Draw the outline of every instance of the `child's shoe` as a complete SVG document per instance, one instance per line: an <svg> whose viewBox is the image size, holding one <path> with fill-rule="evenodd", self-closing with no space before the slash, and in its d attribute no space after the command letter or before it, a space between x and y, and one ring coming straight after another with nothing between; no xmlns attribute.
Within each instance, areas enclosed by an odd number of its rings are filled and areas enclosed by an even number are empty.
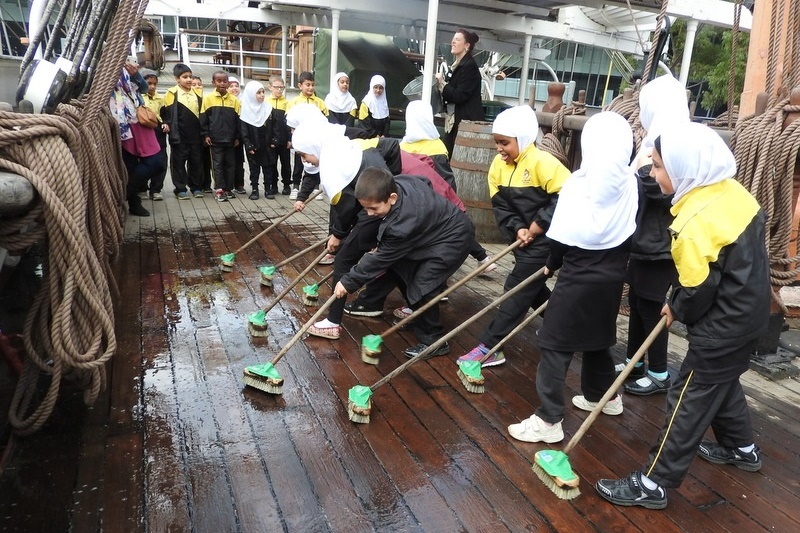
<svg viewBox="0 0 800 533"><path fill-rule="evenodd" d="M284 185L284 186L281 193L283 195L290 195L291 191L291 187L288 185Z"/></svg>
<svg viewBox="0 0 800 533"><path fill-rule="evenodd" d="M624 390L628 393L643 396L667 392L671 384L670 378L668 376L665 380L660 380L651 375L646 375L646 376L633 382L628 382L624 384Z"/></svg>
<svg viewBox="0 0 800 533"><path fill-rule="evenodd" d="M215 198L217 202L224 202L228 201L228 198L224 190L220 189L219 189L215 191Z"/></svg>
<svg viewBox="0 0 800 533"><path fill-rule="evenodd" d="M487 274L492 272L497 269L497 264L495 263L491 263L490 265L483 270L483 274ZM487 255L487 257L479 262L480 266L490 262L493 258L491 256Z"/></svg>
<svg viewBox="0 0 800 533"><path fill-rule="evenodd" d="M251 200L256 200L259 198L259 194L258 190L255 189L250 193L249 198Z"/></svg>
<svg viewBox="0 0 800 533"><path fill-rule="evenodd" d="M394 310L392 314L396 317L400 319L404 319L413 314L413 310L411 308L407 307L402 307Z"/></svg>
<svg viewBox="0 0 800 533"><path fill-rule="evenodd" d="M295 187L294 186L291 190L289 197L290 200L296 200L298 196L299 193L299 189Z"/></svg>
<svg viewBox="0 0 800 533"><path fill-rule="evenodd" d="M341 326L333 323L326 319L316 323L309 327L308 332L310 335L333 340L339 340L341 333Z"/></svg>
<svg viewBox="0 0 800 533"><path fill-rule="evenodd" d="M190 199L190 197L187 191L182 191L174 194L178 200L186 200Z"/></svg>
<svg viewBox="0 0 800 533"><path fill-rule="evenodd" d="M628 477L620 479L601 479L596 482L596 489L603 498L614 504L624 506L640 506L650 509L664 509L667 505L666 490L659 486L652 490L645 487L641 477L641 472L633 472Z"/></svg>
<svg viewBox="0 0 800 533"><path fill-rule="evenodd" d="M224 192L226 193L225 194L228 199L234 199L235 197L235 193L234 195L233 191L228 190Z"/></svg>
<svg viewBox="0 0 800 533"><path fill-rule="evenodd" d="M485 358L486 354L489 352L489 348L485 344L481 343L465 355L458 358L457 362L480 361ZM487 367L496 366L505 363L505 358L502 351L497 351L489 358L482 362L481 367Z"/></svg>
<svg viewBox="0 0 800 533"><path fill-rule="evenodd" d="M318 263L318 264L323 266L332 265L335 261L335 255L333 254L327 253Z"/></svg>
<svg viewBox="0 0 800 533"><path fill-rule="evenodd" d="M728 464L733 465L740 469L750 472L757 472L761 467L760 448L754 445L753 451L745 452L737 448L731 448L725 447L715 442L707 440L703 440L698 448L698 455L705 460L715 464Z"/></svg>
<svg viewBox="0 0 800 533"><path fill-rule="evenodd" d="M508 426L508 432L515 439L526 442L536 442L555 443L563 440L564 436L561 421L550 426L535 414L517 424L512 424Z"/></svg>
<svg viewBox="0 0 800 533"><path fill-rule="evenodd" d="M242 187L237 187L239 188L235 188L234 191L236 194L240 194L243 195L247 194L246 190Z"/></svg>
<svg viewBox="0 0 800 533"><path fill-rule="evenodd" d="M602 413L612 416L623 414L623 405L621 396L617 395L616 397L608 401L602 410ZM580 409L587 411L592 411L597 406L597 402L591 402L585 399L584 395L580 395L572 397L572 403Z"/></svg>
<svg viewBox="0 0 800 533"><path fill-rule="evenodd" d="M641 363L636 364L626 379L626 381L630 381L637 380L646 376L647 368L643 362L639 362ZM627 361L623 363L616 364L614 368L615 370L615 374L618 375L622 372L627 365Z"/></svg>
<svg viewBox="0 0 800 533"><path fill-rule="evenodd" d="M202 190L198 189L196 190L194 190L193 193L192 193L195 198L203 198L204 196Z"/></svg>

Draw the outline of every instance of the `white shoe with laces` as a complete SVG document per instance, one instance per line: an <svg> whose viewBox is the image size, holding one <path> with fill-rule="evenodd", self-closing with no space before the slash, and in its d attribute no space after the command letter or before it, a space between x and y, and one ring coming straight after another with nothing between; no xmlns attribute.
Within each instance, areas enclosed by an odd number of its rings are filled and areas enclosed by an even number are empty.
<svg viewBox="0 0 800 533"><path fill-rule="evenodd" d="M291 200L297 200L299 192L299 189L296 188L292 188L290 193L289 198Z"/></svg>
<svg viewBox="0 0 800 533"><path fill-rule="evenodd" d="M623 414L623 408L622 397L618 394L615 398L609 400L603 408L602 413L612 416ZM577 407L585 411L592 411L596 407L598 402L590 402L582 395L572 397L572 403Z"/></svg>

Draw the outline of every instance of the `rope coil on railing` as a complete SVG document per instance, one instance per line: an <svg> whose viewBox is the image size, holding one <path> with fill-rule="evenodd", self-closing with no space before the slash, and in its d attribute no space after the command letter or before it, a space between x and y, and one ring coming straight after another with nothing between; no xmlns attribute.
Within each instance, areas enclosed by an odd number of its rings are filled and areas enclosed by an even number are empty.
<svg viewBox="0 0 800 533"><path fill-rule="evenodd" d="M554 114L551 132L545 134L539 143L538 147L554 156L566 167L570 168L568 153L573 140L573 132L568 130L564 126L564 117L568 115L585 115L586 112L585 103L577 101L573 101L570 106L563 106Z"/></svg>
<svg viewBox="0 0 800 533"><path fill-rule="evenodd" d="M93 404L105 382L105 364L116 351L112 294L117 292L110 262L118 257L123 234L125 188L128 177L122 161L118 126L109 111L108 102L147 2L143 0L103 1L97 2L80 2L83 15L109 31L101 56L92 58L94 76L87 97L59 104L54 115L36 115L0 112L0 167L26 178L38 192L38 204L17 219L5 220L0 233L0 246L19 252L40 241L45 247L42 283L25 321L23 337L27 358L12 399L9 420L18 434L27 435L37 431L52 413L63 377L74 378L84 390L84 403ZM44 396L38 391L42 375L50 380Z"/></svg>

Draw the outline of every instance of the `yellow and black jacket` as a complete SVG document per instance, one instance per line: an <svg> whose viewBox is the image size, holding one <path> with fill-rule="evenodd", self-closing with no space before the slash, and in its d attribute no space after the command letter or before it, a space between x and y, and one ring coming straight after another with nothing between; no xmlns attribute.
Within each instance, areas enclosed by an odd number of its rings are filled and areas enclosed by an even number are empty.
<svg viewBox="0 0 800 533"><path fill-rule="evenodd" d="M203 138L210 137L214 144L225 146L233 146L240 136L239 117L241 107L238 99L233 95L229 93L222 95L215 90L203 98L203 103L200 115L201 131Z"/></svg>
<svg viewBox="0 0 800 533"><path fill-rule="evenodd" d="M266 100L272 109L270 116L267 122L269 133L269 142L276 147L285 147L290 138L289 128L286 122L286 113L288 104L288 100L282 96L277 98L273 96L269 96Z"/></svg>
<svg viewBox="0 0 800 533"><path fill-rule="evenodd" d="M488 173L488 185L494 214L501 232L510 242L516 241L518 231L523 228L528 228L534 221L546 231L549 227L556 206L558 194L570 173L555 157L532 144L523 150L512 164L505 163L499 154L493 160ZM531 245L515 250L515 255L518 260L537 260L547 256L549 239L539 237Z"/></svg>
<svg viewBox="0 0 800 533"><path fill-rule="evenodd" d="M694 369L697 383L720 383L736 377L747 368L749 353L739 360L729 357L732 347L741 346L761 335L767 328L770 302L769 266L765 243L765 214L751 194L732 178L689 191L670 209L675 218L670 228L672 239L671 252L679 275L679 284L670 297L669 305L675 318L687 326L692 358L684 363Z"/></svg>
<svg viewBox="0 0 800 533"><path fill-rule="evenodd" d="M202 96L193 90L184 91L176 84L167 91L164 97L164 103L160 113L163 122L170 126L169 140L170 144L202 144L201 129L199 115L202 108ZM193 106L187 107L181 100L185 99Z"/></svg>
<svg viewBox="0 0 800 533"><path fill-rule="evenodd" d="M431 139L427 140L422 140L410 143L408 142L400 142L400 149L408 153L429 156L434 163L436 171L442 176L453 189L457 193L457 188L453 171L450 165L448 152L444 142L440 139Z"/></svg>

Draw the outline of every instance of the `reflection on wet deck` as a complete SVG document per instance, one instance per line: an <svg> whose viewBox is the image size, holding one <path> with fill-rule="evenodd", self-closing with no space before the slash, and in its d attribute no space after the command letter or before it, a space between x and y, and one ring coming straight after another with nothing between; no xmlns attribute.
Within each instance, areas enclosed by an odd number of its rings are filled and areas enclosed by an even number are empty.
<svg viewBox="0 0 800 533"><path fill-rule="evenodd" d="M286 382L279 397L242 387L242 368L270 360L315 310L304 307L299 289L292 292L268 314L268 337L250 338L245 316L268 303L306 265L314 253L277 273L273 288L261 288L257 266L282 259L323 236L327 227L325 203L316 202L236 257L232 273L221 273L217 257L236 249L289 209L289 199L251 201L242 196L221 205L208 198L183 202L170 198L152 205L152 218L129 218L118 273L121 296L116 314L119 351L112 362L109 390L93 409L82 408L77 392L66 390L50 423L38 434L15 443L0 477L0 527L6 530L47 531L430 531L800 531L800 385L792 380L775 385L748 373L745 380L754 413L754 423L765 458L762 472L753 474L696 460L681 489L669 492L670 504L664 512L612 507L596 496L592 484L599 477L621 476L640 466L663 421L664 397L626 397L623 416L600 418L569 456L581 479L582 496L569 502L557 499L530 470L533 452L546 446L516 442L507 435L506 426L530 415L537 403L534 380L538 356L534 338L539 318L504 349L509 363L486 371L486 393L468 393L456 375L455 358L475 345L478 332L492 318L490 313L451 342L452 354L419 363L375 392L370 424L357 426L347 419L347 391L356 384L371 385L406 360L401 351L416 340L404 331L387 339L378 366L365 365L360 358L361 337L382 332L392 324L389 310L403 303L393 294L383 318L345 319L343 336L338 342L306 337L277 365ZM492 277L479 277L457 291L443 307L444 323L450 330L499 294L511 259L505 257ZM588 413L569 408L564 427L569 439ZM580 388L578 357L567 378L568 398ZM686 346L683 340L673 335L672 367ZM318 267L301 285L319 280L331 267ZM456 278L476 265L470 258ZM321 302L331 293L327 285L320 290Z"/></svg>

